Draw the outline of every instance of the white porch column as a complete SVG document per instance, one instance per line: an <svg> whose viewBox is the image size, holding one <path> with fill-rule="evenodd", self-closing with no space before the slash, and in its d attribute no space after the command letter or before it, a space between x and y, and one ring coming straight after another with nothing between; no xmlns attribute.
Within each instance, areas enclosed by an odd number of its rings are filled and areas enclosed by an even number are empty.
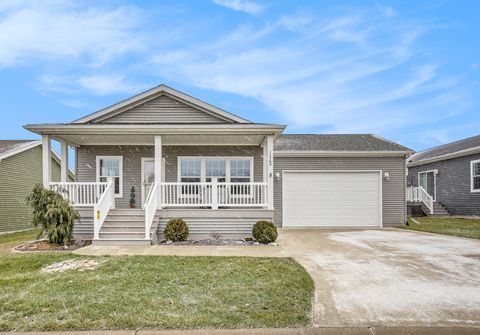
<svg viewBox="0 0 480 335"><path fill-rule="evenodd" d="M48 187L51 181L51 140L49 135L42 135L42 165L43 185L44 187Z"/></svg>
<svg viewBox="0 0 480 335"><path fill-rule="evenodd" d="M63 141L61 143L60 141L61 147L61 182L67 182L68 180L68 143L67 143Z"/></svg>
<svg viewBox="0 0 480 335"><path fill-rule="evenodd" d="M160 186L162 174L162 136L158 135L159 136L155 136L154 143L154 163L155 179L155 183ZM158 201L158 208L161 208L161 193L160 191L157 197ZM157 190L161 190L159 186L157 186Z"/></svg>
<svg viewBox="0 0 480 335"><path fill-rule="evenodd" d="M263 144L263 181L267 183L267 209L273 210L273 141L273 137L274 136L270 135L265 137Z"/></svg>

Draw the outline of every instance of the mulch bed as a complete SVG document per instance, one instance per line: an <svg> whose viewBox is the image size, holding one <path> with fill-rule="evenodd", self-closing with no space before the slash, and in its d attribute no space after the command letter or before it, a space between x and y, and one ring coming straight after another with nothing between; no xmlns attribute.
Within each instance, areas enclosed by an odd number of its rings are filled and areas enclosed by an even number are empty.
<svg viewBox="0 0 480 335"><path fill-rule="evenodd" d="M172 242L163 240L158 244L162 245L183 246L277 246L277 243L266 244L262 244L258 242L254 241L237 240L225 239L219 239L217 240L213 239L207 239L203 240L192 240Z"/></svg>
<svg viewBox="0 0 480 335"><path fill-rule="evenodd" d="M36 252L53 251L72 251L83 247L91 244L91 241L83 240L74 240L69 244L65 246L61 245L53 244L49 244L47 240L39 240L35 241L32 241L21 245L14 248L15 251L29 252L33 252L38 251Z"/></svg>

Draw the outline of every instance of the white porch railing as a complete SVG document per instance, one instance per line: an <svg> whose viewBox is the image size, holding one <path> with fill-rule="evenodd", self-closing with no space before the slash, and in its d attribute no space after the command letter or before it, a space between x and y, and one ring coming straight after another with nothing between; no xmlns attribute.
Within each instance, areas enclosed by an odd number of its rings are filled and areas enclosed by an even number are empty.
<svg viewBox="0 0 480 335"><path fill-rule="evenodd" d="M105 190L98 201L94 206L94 239L99 239L100 230L110 210L115 208L115 191L114 182L113 178L109 178L107 186Z"/></svg>
<svg viewBox="0 0 480 335"><path fill-rule="evenodd" d="M58 192L62 195L64 199L68 200L73 206L81 207L94 206L98 202L105 190L107 186L107 182L50 182L50 189Z"/></svg>
<svg viewBox="0 0 480 335"><path fill-rule="evenodd" d="M430 214L433 214L433 197L430 195L428 193L422 186L416 187L410 186L412 187L407 187L406 194L406 200L409 202L421 202L427 207L430 212Z"/></svg>
<svg viewBox="0 0 480 335"><path fill-rule="evenodd" d="M212 182L185 183L179 182L160 183L161 207L210 207L216 210L219 206L224 207L266 207L268 203L267 183L236 183L232 182L228 183L218 183L214 181Z"/></svg>
<svg viewBox="0 0 480 335"><path fill-rule="evenodd" d="M151 186L144 205L143 208L145 212L145 239L150 240L150 233L155 215L158 207L159 201L158 197L159 195L159 189L158 184L154 182Z"/></svg>

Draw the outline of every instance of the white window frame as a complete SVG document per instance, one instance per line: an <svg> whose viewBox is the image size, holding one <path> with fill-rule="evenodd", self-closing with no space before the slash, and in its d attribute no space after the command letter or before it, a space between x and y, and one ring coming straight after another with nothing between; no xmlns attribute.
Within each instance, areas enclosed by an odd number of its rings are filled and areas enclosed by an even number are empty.
<svg viewBox="0 0 480 335"><path fill-rule="evenodd" d="M230 168L230 162L233 160L250 160L250 183L254 182L254 160L253 156L178 156L177 161L177 181L181 183L181 160L200 160L200 171L201 173L200 178L200 182L206 182L206 160L225 160L225 167L226 171L225 179L227 183L230 183L230 177L231 173Z"/></svg>
<svg viewBox="0 0 480 335"><path fill-rule="evenodd" d="M115 194L115 198L122 198L123 196L123 156L98 155L97 157L96 155L96 181L100 183L100 160L103 159L118 159L119 161L119 194Z"/></svg>
<svg viewBox="0 0 480 335"><path fill-rule="evenodd" d="M471 188L471 192L474 193L480 192L480 189L474 189L474 177L479 177L480 175L478 176L474 176L474 164L479 163L480 165L480 159L476 160L470 161L470 174Z"/></svg>
<svg viewBox="0 0 480 335"><path fill-rule="evenodd" d="M422 171L418 172L418 181L417 183L419 187L421 186L420 183L420 174L425 173L433 173L434 175L434 194L433 201L436 202L437 196L437 178L438 170L436 169L432 170L430 170ZM426 189L425 191L427 191Z"/></svg>

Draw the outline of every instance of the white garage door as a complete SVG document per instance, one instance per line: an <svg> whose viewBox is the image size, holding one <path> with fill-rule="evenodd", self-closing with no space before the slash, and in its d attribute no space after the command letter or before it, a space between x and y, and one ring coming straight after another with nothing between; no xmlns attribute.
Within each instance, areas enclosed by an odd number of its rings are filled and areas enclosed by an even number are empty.
<svg viewBox="0 0 480 335"><path fill-rule="evenodd" d="M333 172L306 171L284 171L283 178L283 227L320 227L381 226L381 173L377 171Z"/></svg>

